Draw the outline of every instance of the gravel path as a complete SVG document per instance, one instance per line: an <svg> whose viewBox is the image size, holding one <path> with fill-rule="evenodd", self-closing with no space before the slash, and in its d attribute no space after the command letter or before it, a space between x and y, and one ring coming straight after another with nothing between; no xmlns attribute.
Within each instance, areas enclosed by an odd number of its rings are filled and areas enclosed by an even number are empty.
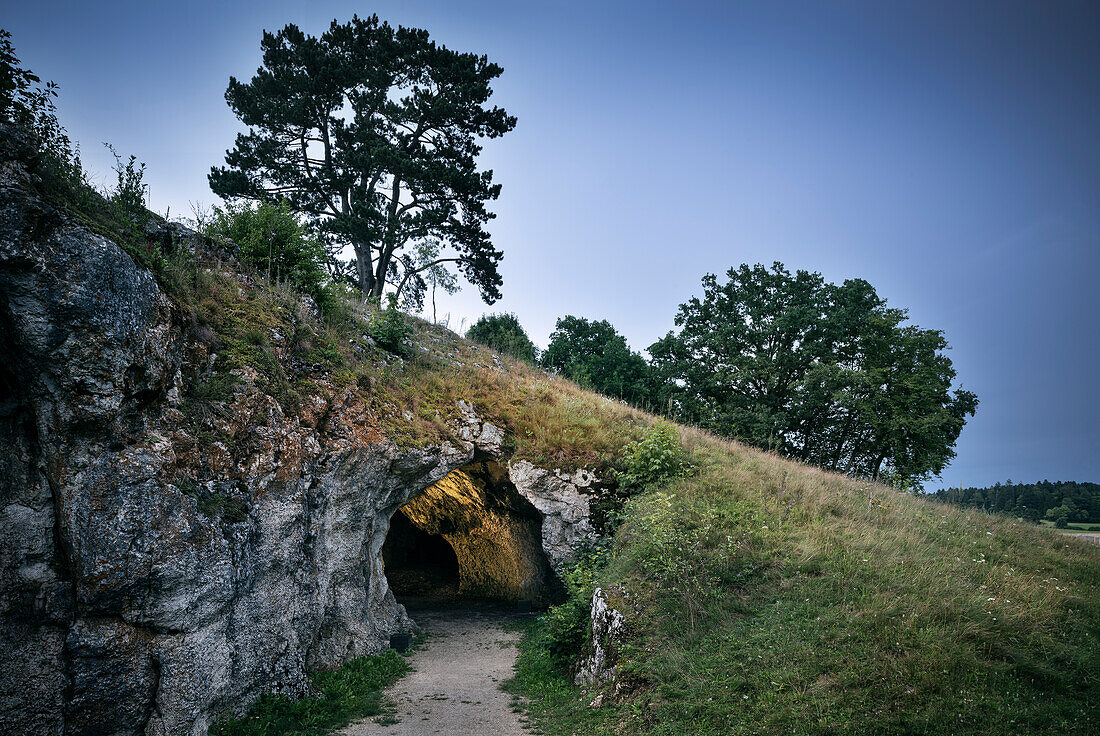
<svg viewBox="0 0 1100 736"><path fill-rule="evenodd" d="M418 736L430 734L524 736L528 733L512 708L512 697L500 689L500 684L512 676L519 635L502 627L512 617L501 611L490 608L450 607L408 611L428 636L426 644L412 655L410 661L413 671L384 694L393 707L388 715L357 722L340 731L347 736Z"/></svg>

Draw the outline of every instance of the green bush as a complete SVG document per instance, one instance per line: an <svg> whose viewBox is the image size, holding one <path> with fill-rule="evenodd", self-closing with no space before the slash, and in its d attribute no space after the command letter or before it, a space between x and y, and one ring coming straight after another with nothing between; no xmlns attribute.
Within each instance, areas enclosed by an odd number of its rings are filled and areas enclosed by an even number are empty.
<svg viewBox="0 0 1100 736"><path fill-rule="evenodd" d="M500 352L530 363L534 364L537 358L537 348L530 339L514 313L484 315L470 327L466 334L467 339L473 340Z"/></svg>
<svg viewBox="0 0 1100 736"><path fill-rule="evenodd" d="M44 167L52 175L72 183L87 185L78 153L57 118L54 99L58 96L58 85L52 81L40 86L41 78L29 70L22 68L11 41L11 33L0 28L0 118L18 126L31 135L42 155Z"/></svg>
<svg viewBox="0 0 1100 736"><path fill-rule="evenodd" d="M140 222L147 216L146 203L148 189L143 180L147 164L138 162L136 156L130 155L125 164L122 157L111 144L105 143L106 148L110 151L116 162L113 170L117 176L114 188L106 190L104 194L117 216L131 222Z"/></svg>
<svg viewBox="0 0 1100 736"><path fill-rule="evenodd" d="M382 348L397 355L408 355L407 341L413 336L413 329L406 321L403 314L396 308L395 301L391 294L388 307L384 309L379 308L372 314L368 324L368 334Z"/></svg>
<svg viewBox="0 0 1100 736"><path fill-rule="evenodd" d="M620 487L628 491L636 492L660 486L673 478L685 476L691 472L691 466L686 453L680 445L678 434L674 426L667 422L658 422L645 430L639 440L630 443L624 448L621 469L616 474Z"/></svg>
<svg viewBox="0 0 1100 736"><path fill-rule="evenodd" d="M324 246L308 235L287 202L253 204L248 202L228 203L225 208L215 208L211 220L204 228L205 235L227 237L239 246L242 260L252 265L275 281L286 282L317 299L324 296L323 287L327 279L324 265L328 256Z"/></svg>

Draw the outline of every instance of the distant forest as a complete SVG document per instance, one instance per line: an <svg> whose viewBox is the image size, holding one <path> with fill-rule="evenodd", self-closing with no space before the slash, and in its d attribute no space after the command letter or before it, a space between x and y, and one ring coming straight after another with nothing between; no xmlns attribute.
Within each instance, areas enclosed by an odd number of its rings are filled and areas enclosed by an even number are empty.
<svg viewBox="0 0 1100 736"><path fill-rule="evenodd" d="M1085 482L1055 482L1045 481L1028 484L1008 482L1004 484L998 483L991 487L981 488L960 488L942 489L930 495L935 500L1007 514L1032 520L1049 519L1061 527L1073 522L1100 522L1100 484Z"/></svg>

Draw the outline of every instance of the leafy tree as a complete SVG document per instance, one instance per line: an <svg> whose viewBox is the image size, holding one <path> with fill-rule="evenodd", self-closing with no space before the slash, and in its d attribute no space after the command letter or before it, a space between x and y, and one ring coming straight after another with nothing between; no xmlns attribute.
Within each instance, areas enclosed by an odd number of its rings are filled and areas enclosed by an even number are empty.
<svg viewBox="0 0 1100 736"><path fill-rule="evenodd" d="M526 333L515 314L510 313L484 315L468 329L466 337L500 352L534 364L537 357L537 349Z"/></svg>
<svg viewBox="0 0 1100 736"><path fill-rule="evenodd" d="M573 316L565 316L558 320L547 349L541 356L542 366L601 393L637 404L647 403L649 397L649 368L643 357L630 349L625 339L605 320L595 321Z"/></svg>
<svg viewBox="0 0 1100 736"><path fill-rule="evenodd" d="M303 291L315 296L319 294L326 279L323 262L326 256L323 246L307 234L288 204L283 201L276 203L262 202L255 205L247 202L229 203L223 208L215 208L209 223L205 227L206 234L227 237L240 247L242 260L265 272L270 279L288 282Z"/></svg>
<svg viewBox="0 0 1100 736"><path fill-rule="evenodd" d="M436 323L436 293L439 288L451 295L460 290L458 279L439 259L441 244L435 239L426 239L416 243L405 257L411 258L417 278L409 280L400 294L401 306L409 311L418 312L422 310L424 301L430 288L432 312L432 322Z"/></svg>
<svg viewBox="0 0 1100 736"><path fill-rule="evenodd" d="M226 198L287 199L332 246L334 254L346 244L354 248L356 281L364 294L378 300L389 283L401 294L411 281L423 290L424 273L445 263L454 263L490 304L500 297L497 264L503 255L493 247L484 224L493 217L485 205L499 195L500 186L492 183L492 170L477 170L480 138L495 138L513 129L516 120L499 107L487 107L492 82L503 69L474 54L455 52L430 40L426 30L391 26L375 17L355 18L344 24L334 22L319 38L303 33L295 24L262 36L263 65L248 83L231 78L225 99L249 129L226 154L226 167L212 168L209 180L214 193ZM416 259L407 246L433 239L449 249L426 262Z"/></svg>
<svg viewBox="0 0 1100 736"><path fill-rule="evenodd" d="M40 77L32 72L21 67L13 46L10 32L0 28L0 119L18 126L32 135L45 158L46 165L63 178L84 185L85 181L78 153L57 118L55 99L58 94L58 85L51 81L42 85Z"/></svg>
<svg viewBox="0 0 1100 736"><path fill-rule="evenodd" d="M1058 528L1067 528L1070 517L1073 510L1068 503L1047 511L1046 517L1054 521L1054 525Z"/></svg>
<svg viewBox="0 0 1100 736"><path fill-rule="evenodd" d="M826 283L820 274L801 271L792 274L777 262L770 268L744 265L728 271L726 284L709 274L703 279L704 295L681 305L676 321L680 333L671 332L648 349L662 384L658 394L686 419L700 423L713 431L832 469L877 479L886 474L899 485L911 486L940 473L954 455L954 445L968 415L973 415L978 399L969 391L950 389L955 373L943 351L947 346L941 332L901 324L908 319L904 310L888 308L867 281L850 280L839 286Z"/></svg>

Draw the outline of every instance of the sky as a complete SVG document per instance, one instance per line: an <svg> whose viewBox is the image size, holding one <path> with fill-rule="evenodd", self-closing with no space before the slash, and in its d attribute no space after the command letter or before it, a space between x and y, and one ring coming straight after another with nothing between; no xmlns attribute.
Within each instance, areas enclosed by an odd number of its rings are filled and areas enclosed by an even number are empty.
<svg viewBox="0 0 1100 736"><path fill-rule="evenodd" d="M1100 481L1100 4L1086 0L718 2L478 2L410 0L403 2L35 2L0 0L0 25L10 31L23 65L60 84L59 115L99 182L109 181L111 160L103 141L146 162L151 208L174 217L191 215L191 203L216 204L205 179L241 128L222 97L230 75L248 79L260 62L260 33L292 22L317 35L331 22L374 12L394 24L425 28L448 48L485 54L505 69L491 100L519 118L515 131L486 144L481 160L503 187L489 231L503 253L503 299L489 308L471 287L439 303L437 314L459 331L486 312L514 311L537 343L545 347L557 317L569 314L610 321L640 351L673 328L678 305L701 292L700 278L745 263L772 263L821 272L830 282L866 278L892 306L908 308L913 324L945 331L960 386L976 392L981 403L959 439L956 459L932 487L1055 479Z"/></svg>

